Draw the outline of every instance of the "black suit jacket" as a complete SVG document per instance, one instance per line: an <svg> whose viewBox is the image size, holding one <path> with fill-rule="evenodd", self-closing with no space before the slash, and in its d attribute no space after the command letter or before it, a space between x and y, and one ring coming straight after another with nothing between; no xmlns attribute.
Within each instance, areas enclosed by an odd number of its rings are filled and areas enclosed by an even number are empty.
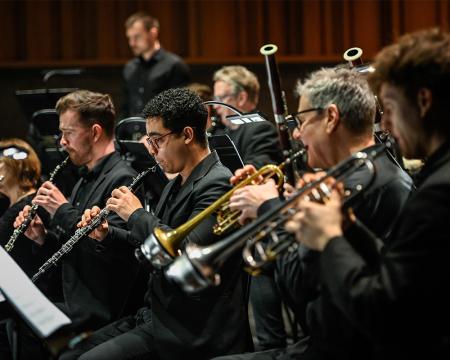
<svg viewBox="0 0 450 360"><path fill-rule="evenodd" d="M103 241L99 242L87 237L80 240L69 253L62 258L62 266L63 288L65 304L64 309L75 323L85 328L96 329L120 317L128 299L139 269L138 265L134 258L133 246L120 240L114 232ZM64 204L58 208L52 221L51 228L55 229L53 251L58 248L74 234L78 222L84 209L91 208L96 205L103 209L114 188L130 184L136 172L123 161L118 153L113 153L108 159L89 193L82 197L87 200L76 207L70 203ZM107 219L110 224L120 228L126 228L126 224L116 214L112 213ZM75 195L80 189L83 179L80 179L74 188L70 199L74 199Z"/></svg>
<svg viewBox="0 0 450 360"><path fill-rule="evenodd" d="M450 244L448 232L448 224L450 217L450 144L445 144L430 157L417 179L418 188L411 196L406 204L393 233L378 259L377 267L369 266L344 237L332 239L320 257L322 283L333 301L343 314L371 340L373 356L380 359L401 358L450 359L450 298L448 287L450 276ZM357 241L364 242L364 238L360 237Z"/></svg>
<svg viewBox="0 0 450 360"><path fill-rule="evenodd" d="M241 256L238 254L226 263L222 272L222 285L194 295L187 295L175 284L167 280L162 271L154 271L150 278L146 299L151 310L153 334L158 357L162 359L178 359L182 358L207 359L222 354L238 353L248 350L248 326L247 313ZM230 189L229 179L231 172L220 163L217 155L214 151L197 166L182 186L172 205L172 211L167 211L165 205L176 180L172 180L164 190L154 215L140 209L131 215L128 225L134 242L142 242L157 225L167 228L176 228L195 216ZM211 232L216 217L212 215L203 220L184 240L182 248L189 242L206 245L216 242L220 239Z"/></svg>
<svg viewBox="0 0 450 360"><path fill-rule="evenodd" d="M286 253L277 260L275 273L277 282L281 289L287 304L292 307L304 331L311 335L311 345L308 349L309 354L315 358L326 359L330 358L341 359L352 359L355 354L355 358L365 358L365 352L361 353L367 349L367 340L361 333L335 306L329 294L320 287L320 252L313 251L300 244L297 251ZM412 182L411 178L388 158L387 154L382 154L375 160L376 176L370 187L358 197L353 207L355 213L359 220L371 231L384 239L391 233L396 220L401 212L411 190ZM372 266L378 256L382 242L375 239L351 242L353 246ZM353 188L358 184L366 184L368 172L365 167L353 173L344 180L346 188ZM372 146L362 151L370 152ZM351 231L356 232L356 228Z"/></svg>

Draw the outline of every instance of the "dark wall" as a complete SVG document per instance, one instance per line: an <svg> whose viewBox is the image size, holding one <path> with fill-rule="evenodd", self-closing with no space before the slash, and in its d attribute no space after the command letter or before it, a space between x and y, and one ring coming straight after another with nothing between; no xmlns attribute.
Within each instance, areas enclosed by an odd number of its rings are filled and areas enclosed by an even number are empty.
<svg viewBox="0 0 450 360"><path fill-rule="evenodd" d="M450 4L448 0L195 0L126 0L1 0L0 5L0 137L25 136L27 125L14 94L17 89L43 89L42 70L52 68L86 67L85 73L78 78L55 77L46 84L49 88L68 87L84 88L112 94L116 105L120 105L121 67L131 56L124 33L124 21L133 12L146 11L158 18L161 24L160 40L165 48L182 56L191 66L194 81L209 84L214 70L225 64L244 64L257 73L262 84L261 109L270 115L271 110L262 58L258 50L263 44L274 43L280 48L277 53L283 85L287 93L289 110L294 112L296 106L291 95L296 78L320 64L335 64L342 61L341 54L350 47L358 46L364 50L364 61L370 61L380 48L407 32L436 26L449 30Z"/></svg>
<svg viewBox="0 0 450 360"><path fill-rule="evenodd" d="M85 68L83 74L76 76L55 76L44 85L41 68L29 69L0 69L0 111L1 115L0 128L0 138L13 137L25 137L27 132L27 120L18 100L15 94L16 90L50 88L82 88L111 94L118 110L122 101L121 92L121 66L105 66L103 67L93 67ZM280 75L283 87L286 93L289 112L294 112L297 106L293 91L297 79L304 76L308 72L326 64L279 64ZM261 84L261 91L260 108L272 120L272 111L265 67L261 56L261 64L245 64L248 68L257 74ZM193 81L207 84L211 86L213 73L222 65L190 65Z"/></svg>

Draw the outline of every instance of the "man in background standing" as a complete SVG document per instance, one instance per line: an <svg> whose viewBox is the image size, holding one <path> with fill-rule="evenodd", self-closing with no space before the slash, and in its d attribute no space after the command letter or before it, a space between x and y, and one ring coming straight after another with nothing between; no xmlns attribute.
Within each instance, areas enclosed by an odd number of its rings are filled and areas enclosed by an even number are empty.
<svg viewBox="0 0 450 360"><path fill-rule="evenodd" d="M124 84L123 103L121 118L133 116L140 116L144 106L149 100L162 91L170 88L186 86L190 81L189 68L180 57L163 49L158 39L159 33L159 21L155 18L143 12L139 12L130 16L125 22L126 36L131 50L135 57L126 64L123 71Z"/></svg>

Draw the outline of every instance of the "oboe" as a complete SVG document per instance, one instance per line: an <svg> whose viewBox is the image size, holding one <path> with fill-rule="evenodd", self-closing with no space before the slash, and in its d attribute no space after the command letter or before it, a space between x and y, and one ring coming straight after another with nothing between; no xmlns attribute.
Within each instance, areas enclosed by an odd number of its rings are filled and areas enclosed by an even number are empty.
<svg viewBox="0 0 450 360"><path fill-rule="evenodd" d="M20 226L16 228L5 246L6 251L9 252L12 250L18 237L25 232L28 227L35 216L39 208L39 205L33 204L30 210L28 215L24 221ZM49 182L53 182L55 177L59 172L67 163L69 159L68 155L60 164L56 166L54 170L50 173Z"/></svg>
<svg viewBox="0 0 450 360"><path fill-rule="evenodd" d="M52 265L56 265L60 258L69 252L78 241L91 232L100 225L103 220L109 215L110 211L105 206L91 221L89 224L76 230L74 234L63 244L61 248L48 259L39 269L37 273L32 276L32 282L36 282ZM128 187L129 190L131 191L135 190L142 180L148 173L156 171L156 166L147 169L140 173L136 176Z"/></svg>

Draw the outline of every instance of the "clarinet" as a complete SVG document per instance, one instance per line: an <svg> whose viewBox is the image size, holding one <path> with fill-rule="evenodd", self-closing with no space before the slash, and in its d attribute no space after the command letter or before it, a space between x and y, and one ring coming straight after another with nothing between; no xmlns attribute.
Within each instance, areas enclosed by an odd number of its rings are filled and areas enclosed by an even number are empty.
<svg viewBox="0 0 450 360"><path fill-rule="evenodd" d="M109 215L110 211L105 206L91 221L89 224L76 230L69 240L63 244L61 248L55 253L39 268L38 272L34 274L31 280L34 284L51 266L56 266L61 257L70 252L75 244L81 239L86 236L102 223L102 221ZM145 170L137 175L132 181L132 183L127 187L131 191L135 190L142 180L148 173L156 171L156 165Z"/></svg>
<svg viewBox="0 0 450 360"><path fill-rule="evenodd" d="M12 250L18 237L25 232L37 213L38 209L39 209L39 205L33 204L30 210L28 215L21 225L15 229L13 233L5 246L6 251L9 252ZM67 163L69 159L69 155L59 164L55 168L50 174L49 182L53 183L55 177L59 172Z"/></svg>

